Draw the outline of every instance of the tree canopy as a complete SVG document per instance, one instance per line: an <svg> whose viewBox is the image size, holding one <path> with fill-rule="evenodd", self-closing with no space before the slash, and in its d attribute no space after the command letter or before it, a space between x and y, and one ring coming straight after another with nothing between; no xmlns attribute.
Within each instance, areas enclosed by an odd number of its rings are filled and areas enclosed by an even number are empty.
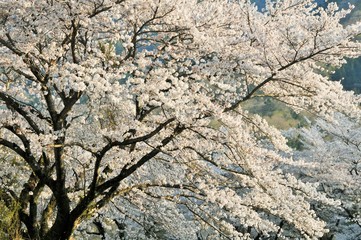
<svg viewBox="0 0 361 240"><path fill-rule="evenodd" d="M344 26L339 22L351 11L338 9L336 4L330 4L325 8L319 8L310 0L266 1L265 11L260 11L249 1L197 0L38 0L0 1L0 123L1 167L0 175L1 201L18 204L19 232L27 239L85 239L94 234L108 235L105 230L112 224L117 228L117 237L121 239L254 239L268 236L272 238L295 236L311 239L319 238L327 232L326 224L312 208L314 202L326 205L336 205L340 203L317 191L317 184L299 180L287 170L289 166L302 166L302 162L293 160L284 136L261 117L244 110L243 105L251 99L266 96L289 105L297 111L305 109L329 120L336 111L357 118L359 99L350 92L343 92L340 82L332 82L320 73L325 65L341 66L345 57L352 58L360 55L361 44L352 39L361 32L361 23ZM87 227L91 221L97 227L96 233Z"/></svg>

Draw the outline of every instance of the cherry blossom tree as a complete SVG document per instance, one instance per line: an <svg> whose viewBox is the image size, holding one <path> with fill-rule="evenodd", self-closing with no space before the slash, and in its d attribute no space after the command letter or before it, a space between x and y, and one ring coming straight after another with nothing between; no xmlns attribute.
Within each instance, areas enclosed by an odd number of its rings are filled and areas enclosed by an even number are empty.
<svg viewBox="0 0 361 240"><path fill-rule="evenodd" d="M253 98L267 96L286 103L297 110L305 109L330 118L336 110L356 115L358 99L343 90L339 82L331 82L319 72L326 65L340 66L346 57L360 56L360 44L352 40L361 30L359 23L345 27L338 23L351 10L341 10L333 3L323 10L310 0L266 1L266 8L260 11L250 1L192 0L38 0L0 1L0 143L2 151L0 181L2 202L18 201L21 234L30 239L52 239L86 238L86 234L100 233L105 239L110 220L118 229L118 238L229 239L298 236L311 239L321 237L327 230L326 225L310 207L311 200L323 204L338 204L316 190L318 185L300 181L279 166L296 164L282 153L289 151L284 136L259 116L249 114L241 105ZM88 223L93 221L97 231L87 228Z"/></svg>
<svg viewBox="0 0 361 240"><path fill-rule="evenodd" d="M341 206L333 209L329 208L326 212L322 205L318 211L325 211L324 217L332 228L330 234L338 237L345 236L349 239L355 239L359 238L361 233L360 198L361 194L360 189L361 180L360 175L361 144L360 139L360 122L356 119L350 119L341 114L337 114L331 122L323 119L319 119L309 127L290 131L294 134L299 134L298 138L303 144L304 149L295 155L304 159L310 164L298 172L310 181L316 181L320 183L320 190L341 201Z"/></svg>

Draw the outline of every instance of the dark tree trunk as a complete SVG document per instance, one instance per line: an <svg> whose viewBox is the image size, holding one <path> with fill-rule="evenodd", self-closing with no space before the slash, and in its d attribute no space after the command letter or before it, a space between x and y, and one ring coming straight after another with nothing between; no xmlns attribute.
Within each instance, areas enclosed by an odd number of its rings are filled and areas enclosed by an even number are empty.
<svg viewBox="0 0 361 240"><path fill-rule="evenodd" d="M66 240L70 239L71 235L72 235L74 226L74 222L70 221L70 219L58 218L54 224L51 228L43 238L45 240Z"/></svg>

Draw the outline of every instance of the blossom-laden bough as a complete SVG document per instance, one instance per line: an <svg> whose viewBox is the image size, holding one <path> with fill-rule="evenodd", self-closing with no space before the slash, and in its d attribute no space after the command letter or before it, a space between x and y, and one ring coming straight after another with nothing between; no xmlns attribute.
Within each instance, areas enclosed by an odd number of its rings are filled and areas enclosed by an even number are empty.
<svg viewBox="0 0 361 240"><path fill-rule="evenodd" d="M320 217L327 220L329 230L328 237L356 239L360 236L361 231L360 210L360 185L361 181L360 176L360 127L359 122L354 119L350 119L346 116L341 114L336 114L331 122L320 118L306 127L298 129L291 129L287 131L286 135L291 138L296 138L301 143L302 149L294 152L294 157L299 159L302 158L306 160L308 166L301 169L296 167L294 171L299 177L310 182L319 182L319 190L334 198L339 200L341 204L335 208L318 205L315 210L319 212Z"/></svg>
<svg viewBox="0 0 361 240"><path fill-rule="evenodd" d="M360 44L352 40L361 32L360 23L345 27L338 23L349 12L331 4L325 9L319 8L310 0L267 1L266 8L260 11L249 1L99 0L23 1L1 1L0 24L0 117L0 143L3 147L1 190L20 204L19 216L24 237L32 239L67 239L94 233L84 226L93 219L99 234L106 235L106 218L113 219L113 225L118 227L120 238L228 239L294 236L317 238L326 232L325 225L310 207L310 201L319 201L324 204L338 204L315 190L316 186L298 180L280 167L294 162L281 153L289 150L280 132L266 123L261 117L252 115L242 109L242 103L256 97L268 96L288 104L298 110L305 109L330 118L336 110L356 115L358 99L351 93L343 92L340 83L328 81L320 72L321 67L328 64L340 66L346 57L360 56Z"/></svg>

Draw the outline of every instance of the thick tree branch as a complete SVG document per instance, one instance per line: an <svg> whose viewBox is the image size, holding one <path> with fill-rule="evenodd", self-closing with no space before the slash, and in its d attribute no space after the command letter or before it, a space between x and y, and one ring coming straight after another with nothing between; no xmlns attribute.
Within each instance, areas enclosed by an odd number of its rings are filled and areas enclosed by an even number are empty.
<svg viewBox="0 0 361 240"><path fill-rule="evenodd" d="M29 117L29 112L34 115L40 119L45 120L49 123L50 119L42 115L42 113L38 110L32 106L30 105L19 101L7 94L3 92L0 92L0 99L5 102L8 108L14 110L25 119L33 130L38 134L44 133L44 132L31 117L30 115Z"/></svg>
<svg viewBox="0 0 361 240"><path fill-rule="evenodd" d="M94 3L94 8L92 12L89 16L89 18L92 18L103 12L105 12L111 9L113 7L111 6L104 6L103 1L102 3L98 5L99 4ZM115 4L119 4L125 1L126 0L119 0L115 1Z"/></svg>
<svg viewBox="0 0 361 240"><path fill-rule="evenodd" d="M96 188L96 191L100 193L104 192L107 189L118 183L129 176L140 167L159 153L161 152L161 148L165 146L170 142L178 135L183 132L186 128L185 128L181 126L177 126L175 129L173 134L162 140L161 145L160 145L147 154L142 157L138 162L129 167L127 165L123 167L119 175L107 181L100 185Z"/></svg>
<svg viewBox="0 0 361 240"><path fill-rule="evenodd" d="M49 229L48 222L49 224L49 221L53 215L56 205L56 201L54 195L52 195L45 209L42 214L42 216L40 222L40 230L39 235L42 237L44 237L46 233Z"/></svg>
<svg viewBox="0 0 361 240"><path fill-rule="evenodd" d="M5 39L0 38L0 44L4 46L10 50L15 54L19 56L22 56L24 53L15 47L14 43L12 39L8 33L6 35L8 39L8 41L4 40Z"/></svg>
<svg viewBox="0 0 361 240"><path fill-rule="evenodd" d="M225 108L224 112L232 111L233 110L237 108L241 103L246 101L250 99L253 95L265 85L270 82L274 80L275 80L275 76L277 75L277 72L279 72L289 68L294 65L300 62L306 61L306 60L310 59L319 54L321 54L333 48L334 47L327 47L325 48L314 52L307 56L299 58L291 62L284 66L281 66L277 71L273 73L267 78L259 84L243 98L237 101L227 108Z"/></svg>
<svg viewBox="0 0 361 240"><path fill-rule="evenodd" d="M18 155L23 158L26 162L31 168L32 170L40 180L44 181L44 182L50 189L54 190L55 183L54 180L52 180L50 176L47 176L47 175L41 168L35 159L32 155L30 156L15 143L9 141L5 139L0 138L0 145L2 145L12 150Z"/></svg>
<svg viewBox="0 0 361 240"><path fill-rule="evenodd" d="M75 104L80 98L82 96L82 92L73 92L73 93L70 97L63 99L64 108L62 110L59 114L58 119L62 119L60 120L64 121L67 115L72 109Z"/></svg>
<svg viewBox="0 0 361 240"><path fill-rule="evenodd" d="M138 142L145 141L151 138L161 131L163 129L172 122L175 121L175 118L171 118L166 121L158 126L158 127L148 134L147 134L143 136L125 140L120 142L118 141L112 142L105 146L102 150L97 153L92 182L90 186L90 190L88 194L93 195L95 194L96 186L98 180L100 163L106 153L114 147L123 147L129 145L135 144Z"/></svg>
<svg viewBox="0 0 361 240"><path fill-rule="evenodd" d="M71 46L71 50L73 62L74 63L78 64L79 62L79 61L76 55L76 37L78 33L79 24L75 24L75 20L72 20L71 23L72 27L71 40L70 39Z"/></svg>
<svg viewBox="0 0 361 240"><path fill-rule="evenodd" d="M91 188L87 195L79 203L72 211L70 216L71 216L72 221L76 221L83 213L87 209L89 205L94 199L96 197L96 193L99 194L110 188L110 189L103 198L101 202L99 202L100 206L102 202L107 202L112 198L114 193L117 189L121 181L129 176L144 164L153 158L159 153L161 152L161 148L165 146L170 142L178 135L183 132L186 128L182 126L177 126L174 130L172 135L169 136L162 140L160 145L145 155L140 159L133 165L129 167L124 166L120 173L115 177L109 180L98 186L96 186L96 181L97 177L93 176L93 181L90 187ZM165 126L176 119L169 119L167 124L163 123ZM106 147L104 150L108 151ZM97 173L94 174L97 176Z"/></svg>
<svg viewBox="0 0 361 240"><path fill-rule="evenodd" d="M22 142L24 146L25 152L28 156L30 156L32 155L30 147L30 143L28 139L22 133L20 127L16 125L12 125L14 126L5 126L4 128L8 129L10 131L19 138Z"/></svg>

